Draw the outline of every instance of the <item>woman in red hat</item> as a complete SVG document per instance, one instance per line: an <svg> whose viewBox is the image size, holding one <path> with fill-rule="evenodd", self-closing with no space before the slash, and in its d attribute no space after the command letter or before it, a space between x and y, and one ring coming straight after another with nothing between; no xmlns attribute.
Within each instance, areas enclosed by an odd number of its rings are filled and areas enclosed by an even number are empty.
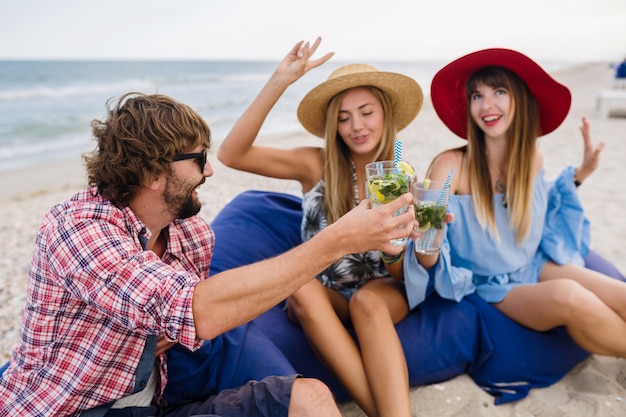
<svg viewBox="0 0 626 417"><path fill-rule="evenodd" d="M590 138L588 121L583 117L581 130L584 142L584 158L580 167L567 167L554 182L544 178L543 158L537 147L537 138L555 130L566 117L572 100L569 90L549 76L539 65L524 55L508 49L487 49L464 56L445 66L433 78L431 92L434 108L441 119L454 133L467 141L467 145L442 152L432 162L427 175L433 180L443 180L454 167L455 176L451 184L448 209L456 220L448 225L444 247L431 273L431 285L449 298L457 298L473 290L510 318L523 325L541 332L564 325L569 334L583 349L596 354L626 357L626 283L583 267L583 258L589 251L589 225L577 194L577 188L596 168L604 144L594 145ZM403 270L408 292L412 282L429 281L428 272L414 262L406 261Z"/></svg>
<svg viewBox="0 0 626 417"><path fill-rule="evenodd" d="M317 60L308 60L320 43L319 39L312 45L298 43L282 61L260 93L237 122L220 147L218 157L226 166L271 177L300 181L303 192L302 239L307 240L346 213L365 199L365 165L374 161L394 159L394 140L398 131L408 125L418 115L423 98L419 84L409 77L396 73L380 71L370 65L354 64L343 66L334 71L327 80L314 88L304 97L298 108L298 119L308 132L325 140L325 146L306 147L302 146L286 149L257 146L254 142L265 118L287 87L311 69L327 61L333 54L328 54ZM411 416L407 366L403 350L394 326L409 313L403 284L390 277L383 263L401 261L402 255L385 258L378 251L345 256L291 296L287 302L289 317L301 326L312 348L344 386L354 400L370 416ZM345 326L353 326L359 342L357 346Z"/></svg>

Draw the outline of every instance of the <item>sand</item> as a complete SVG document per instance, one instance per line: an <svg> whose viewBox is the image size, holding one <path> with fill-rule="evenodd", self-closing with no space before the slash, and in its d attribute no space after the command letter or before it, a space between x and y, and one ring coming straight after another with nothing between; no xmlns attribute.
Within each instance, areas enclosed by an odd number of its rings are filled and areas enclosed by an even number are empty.
<svg viewBox="0 0 626 417"><path fill-rule="evenodd" d="M579 189L588 216L592 224L592 248L617 266L622 272L626 272L626 258L622 244L626 241L626 193L623 189L622 164L626 157L626 108L613 111L610 118L600 118L596 113L596 93L611 86L612 71L607 63L591 63L553 73L555 78L569 87L573 95L572 109L561 127L539 141L544 156L547 176L553 179L566 165L579 165L583 147L579 129L581 116L589 116L594 141L607 143L599 168ZM492 397L481 390L466 376L460 376L444 383L412 388L411 393L414 415L443 417L462 416L529 416L554 417L626 416L626 360L613 358L592 356L574 369L559 382L548 388L533 390L527 398L511 404L495 406ZM85 185L84 173L79 155L75 159L64 163L20 171L0 172L0 251L4 256L0 257L0 365L7 361L18 336L21 309L25 299L27 272L34 239L43 214L51 205L68 197ZM212 153L209 158L216 172L199 192L204 207L200 214L210 221L236 194L248 189L274 190L300 195L299 185L293 181L273 180L232 170L221 165ZM413 164L419 176L423 176L430 160L440 151L464 143L449 132L436 116L428 98L422 110L414 122L398 135L404 144L404 158ZM320 140L300 131L290 135L272 136L262 135L259 141L265 144L285 147L306 144L320 144ZM364 416L354 403L340 405L345 416Z"/></svg>

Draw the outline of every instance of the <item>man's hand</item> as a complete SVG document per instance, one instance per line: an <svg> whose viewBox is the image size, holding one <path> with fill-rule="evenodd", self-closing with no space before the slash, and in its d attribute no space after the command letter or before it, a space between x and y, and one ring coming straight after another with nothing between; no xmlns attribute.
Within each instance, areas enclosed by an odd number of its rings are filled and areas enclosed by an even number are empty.
<svg viewBox="0 0 626 417"><path fill-rule="evenodd" d="M413 206L413 197L412 193L406 193L389 203L370 210L370 202L366 199L332 225L339 233L346 235L347 245L351 253L359 253L374 250L379 250L393 255L398 253L404 249L389 243L389 240L409 237L415 224L415 214ZM397 216L393 215L404 207L408 206L404 213Z"/></svg>
<svg viewBox="0 0 626 417"><path fill-rule="evenodd" d="M157 357L171 348L175 343L176 342L170 342L163 336L158 336L156 348L156 355Z"/></svg>

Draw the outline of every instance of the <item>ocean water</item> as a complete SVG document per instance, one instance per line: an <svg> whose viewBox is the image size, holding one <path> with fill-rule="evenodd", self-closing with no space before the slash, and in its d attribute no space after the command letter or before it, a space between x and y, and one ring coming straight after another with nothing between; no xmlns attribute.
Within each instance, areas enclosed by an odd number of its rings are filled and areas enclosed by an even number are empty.
<svg viewBox="0 0 626 417"><path fill-rule="evenodd" d="M172 61L0 61L0 171L10 170L65 160L92 149L95 144L91 136L90 121L104 116L106 101L130 91L167 94L189 105L200 113L210 125L216 145L222 140L237 119L258 93L276 66L278 62ZM310 89L327 78L332 71L345 63L332 60L308 73L289 88L273 109L262 129L261 134L284 133L303 130L296 117L296 109L299 102ZM400 72L416 79L427 95L432 76L443 64L434 62L367 62L382 70Z"/></svg>

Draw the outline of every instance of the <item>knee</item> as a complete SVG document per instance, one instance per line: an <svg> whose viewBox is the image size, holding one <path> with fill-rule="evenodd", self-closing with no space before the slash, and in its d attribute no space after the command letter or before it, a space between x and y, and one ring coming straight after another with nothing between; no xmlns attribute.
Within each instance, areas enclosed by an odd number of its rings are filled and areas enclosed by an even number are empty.
<svg viewBox="0 0 626 417"><path fill-rule="evenodd" d="M351 317L378 317L386 311L387 311L386 302L374 291L366 287L364 287L355 292L351 298L349 304L349 306Z"/></svg>
<svg viewBox="0 0 626 417"><path fill-rule="evenodd" d="M287 308L289 317L292 321L297 322L304 320L314 315L315 311L316 300L319 298L315 296L315 292L307 290L306 286L301 288L288 297L287 302Z"/></svg>
<svg viewBox="0 0 626 417"><path fill-rule="evenodd" d="M558 288L554 291L551 302L555 303L567 316L575 320L583 320L591 318L595 316L595 303L597 300L597 296L577 282L569 279L564 279L558 281Z"/></svg>
<svg viewBox="0 0 626 417"><path fill-rule="evenodd" d="M287 299L287 308L290 314L296 317L304 317L307 313L310 308L309 303L306 297L301 295L300 290L291 295Z"/></svg>
<svg viewBox="0 0 626 417"><path fill-rule="evenodd" d="M299 378L294 381L292 389L289 407L289 415L301 415L305 416L312 415L340 415L338 408L331 391L324 383L317 379L311 378Z"/></svg>

